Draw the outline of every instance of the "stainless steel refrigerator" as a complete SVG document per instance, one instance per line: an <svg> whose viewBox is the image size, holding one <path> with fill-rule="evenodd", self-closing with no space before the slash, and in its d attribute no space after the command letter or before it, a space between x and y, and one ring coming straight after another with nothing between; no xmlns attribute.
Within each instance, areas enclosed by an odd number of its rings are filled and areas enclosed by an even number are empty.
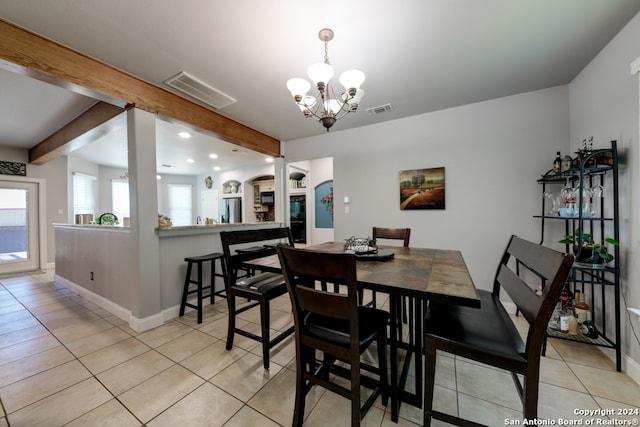
<svg viewBox="0 0 640 427"><path fill-rule="evenodd" d="M242 215L241 198L237 197L238 198L221 198L221 223L242 223Z"/></svg>

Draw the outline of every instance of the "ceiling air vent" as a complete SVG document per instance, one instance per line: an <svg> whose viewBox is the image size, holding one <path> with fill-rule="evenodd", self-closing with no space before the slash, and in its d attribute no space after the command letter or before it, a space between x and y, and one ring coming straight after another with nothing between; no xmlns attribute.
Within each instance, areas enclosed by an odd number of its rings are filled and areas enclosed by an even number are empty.
<svg viewBox="0 0 640 427"><path fill-rule="evenodd" d="M184 72L181 72L163 82L168 86L188 96L216 109L220 109L236 102L235 99L212 87Z"/></svg>
<svg viewBox="0 0 640 427"><path fill-rule="evenodd" d="M390 103L383 105L366 109L368 115L374 115L381 114L387 112L392 111L392 107Z"/></svg>

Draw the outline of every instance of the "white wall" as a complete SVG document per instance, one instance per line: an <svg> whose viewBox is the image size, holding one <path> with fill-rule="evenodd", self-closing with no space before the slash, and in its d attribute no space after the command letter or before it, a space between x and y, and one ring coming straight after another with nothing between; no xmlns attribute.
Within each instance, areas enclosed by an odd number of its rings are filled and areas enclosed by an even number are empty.
<svg viewBox="0 0 640 427"><path fill-rule="evenodd" d="M351 130L339 131L339 122L332 131L316 137L284 142L283 150L288 162L333 156L335 216L335 240L341 240L350 236L369 236L373 226L412 227L411 244L416 246L458 249L462 251L476 286L490 290L497 263L510 235L515 234L536 241L540 241L540 223L531 217L540 212L541 190L535 179L551 168L556 151L567 152L569 147L569 124L568 87L562 86L416 116ZM446 186L446 210L400 211L399 206L399 171L404 170L445 166ZM345 213L344 196L350 196L350 213Z"/></svg>
<svg viewBox="0 0 640 427"><path fill-rule="evenodd" d="M67 183L68 165L68 158L64 156L55 160L49 162L43 165L27 165L27 175L33 178L40 178L46 180L46 192L45 196L46 212L46 219L45 217L47 246L46 250L47 266L48 269L55 263L55 235L52 223L66 223L73 212L69 212L68 203L71 198L69 195Z"/></svg>
<svg viewBox="0 0 640 427"><path fill-rule="evenodd" d="M636 369L634 378L640 378L640 319L636 316L630 317L624 306L640 307L640 265L637 261L640 256L640 199L638 182L640 177L639 120L639 104L638 75L630 75L630 63L640 57L640 14L637 14L624 28L569 85L570 101L570 134L572 147L574 151L585 137L594 136L595 147L606 146L610 140L617 140L621 159L620 181L621 249L620 265L622 270L622 352L633 361L623 357L623 370ZM635 329L635 333L630 326L630 321Z"/></svg>

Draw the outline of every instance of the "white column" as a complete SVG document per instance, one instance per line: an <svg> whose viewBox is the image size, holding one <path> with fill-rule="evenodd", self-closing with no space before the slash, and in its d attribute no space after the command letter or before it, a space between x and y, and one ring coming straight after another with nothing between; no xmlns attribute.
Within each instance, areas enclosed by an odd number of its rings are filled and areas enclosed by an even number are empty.
<svg viewBox="0 0 640 427"><path fill-rule="evenodd" d="M637 186L631 186L636 189L632 195L632 199L636 199L632 203L632 210L637 214L640 210L640 194L638 194ZM638 75L640 81L640 58L638 58L631 63L631 75ZM637 243L640 239L640 234L636 231L638 226L634 227L632 222L632 241ZM630 312L640 317L640 308L626 307ZM632 172L631 182L637 182L638 172ZM638 103L640 112L640 83L639 86L639 92ZM639 154L638 164L640 164L640 147L636 150ZM639 125L638 136L639 145L640 146L640 127ZM639 123L640 125L640 116L639 118ZM631 256L629 259L633 259Z"/></svg>
<svg viewBox="0 0 640 427"><path fill-rule="evenodd" d="M288 184L287 186L288 179L285 172L285 162L283 157L274 158L274 188L276 196L275 222L285 223L287 217L286 212L289 207L288 202Z"/></svg>
<svg viewBox="0 0 640 427"><path fill-rule="evenodd" d="M156 118L154 114L132 107L127 113L129 177L130 190L131 229L133 243L136 247L134 253L138 260L137 285L131 289L132 306L132 315L136 318L145 320L145 325L131 325L134 330L143 330L162 324L159 249L159 240L156 232L158 211L156 169Z"/></svg>

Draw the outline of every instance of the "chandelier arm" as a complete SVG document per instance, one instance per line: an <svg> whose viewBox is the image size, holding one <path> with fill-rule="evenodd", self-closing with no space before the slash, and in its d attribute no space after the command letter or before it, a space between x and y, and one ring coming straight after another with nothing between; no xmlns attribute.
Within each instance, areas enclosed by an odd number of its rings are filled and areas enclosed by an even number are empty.
<svg viewBox="0 0 640 427"><path fill-rule="evenodd" d="M348 102L355 97L350 95L350 94L346 92L346 96L342 102L336 95L332 85L327 85L327 93L329 96L329 104L332 98L335 100L339 107L338 111L334 113L331 110L331 112L336 119L337 120L343 117L348 113L351 112L350 108L345 106L348 106ZM343 114L338 117L339 113L345 113Z"/></svg>

